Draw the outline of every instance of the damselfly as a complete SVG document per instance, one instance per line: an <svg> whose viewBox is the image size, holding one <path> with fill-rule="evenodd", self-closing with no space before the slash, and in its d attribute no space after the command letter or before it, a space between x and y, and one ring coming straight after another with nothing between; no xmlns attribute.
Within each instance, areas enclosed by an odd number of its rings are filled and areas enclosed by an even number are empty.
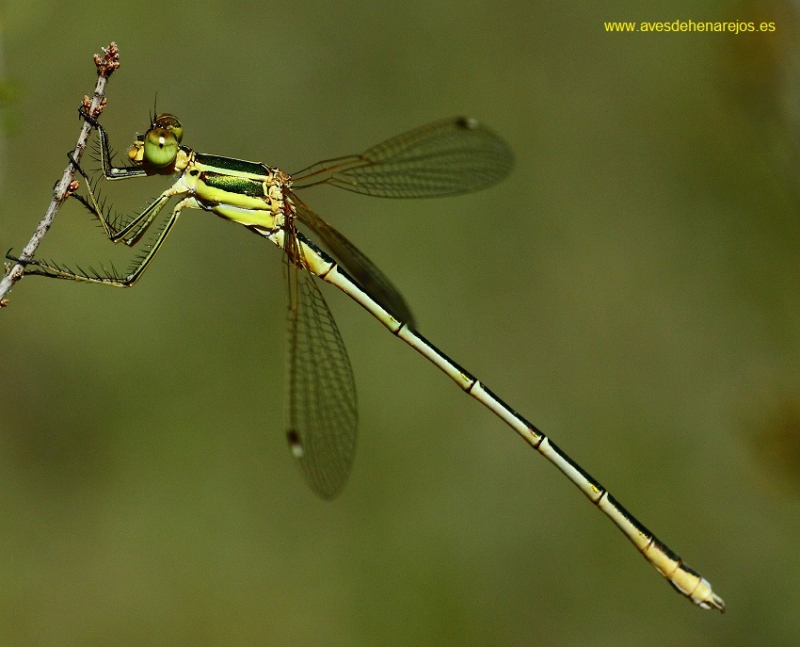
<svg viewBox="0 0 800 647"><path fill-rule="evenodd" d="M176 182L141 212L120 223L99 203L90 182L87 198L76 195L98 219L110 241L136 246L171 198L180 198L128 274L120 277L114 272L75 272L58 264L30 261L25 273L123 287L133 286L153 260L185 208L202 209L242 225L264 237L284 251L288 292L288 444L311 488L324 499L336 496L345 484L353 462L357 431L356 389L350 363L342 338L313 276L335 286L356 301L399 338L414 348L507 424L566 475L620 529L650 563L681 593L699 606L724 611L724 603L709 584L631 515L594 479L537 429L416 331L409 306L387 277L354 245L306 205L296 192L322 183L372 196L412 198L452 195L484 189L508 175L514 161L504 140L472 118L458 118L439 121L390 139L362 153L320 162L291 175L265 164L199 153L181 144L183 129L176 116L164 113L153 117L149 129L128 149L129 166L114 167L106 131L94 118L84 115L98 131L105 180L176 174ZM307 226L327 246L329 255L298 230L298 223Z"/></svg>

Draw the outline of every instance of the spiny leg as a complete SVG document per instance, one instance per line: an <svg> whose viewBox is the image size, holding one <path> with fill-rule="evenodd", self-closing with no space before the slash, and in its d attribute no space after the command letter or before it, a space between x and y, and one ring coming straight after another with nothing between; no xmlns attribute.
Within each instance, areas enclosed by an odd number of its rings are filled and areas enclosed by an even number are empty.
<svg viewBox="0 0 800 647"><path fill-rule="evenodd" d="M148 175L148 171L142 167L134 166L130 166L114 167L112 163L113 155L110 148L109 139L107 132L97 119L85 112L82 106L79 110L79 115L93 127L97 130L100 138L100 154L104 177L108 180L113 180L128 179L134 177L144 177Z"/></svg>
<svg viewBox="0 0 800 647"><path fill-rule="evenodd" d="M84 205L100 222L109 240L114 243L123 242L129 246L133 246L140 240L169 199L176 194L172 188L163 193L140 213L134 216L123 226L119 229L113 224L94 194L90 181L87 176L87 191L90 196L89 200L75 192L71 195ZM79 170L86 177L80 168Z"/></svg>
<svg viewBox="0 0 800 647"><path fill-rule="evenodd" d="M169 233L174 226L183 208L194 206L193 198L186 198L177 204L150 247L137 261L132 271L125 276L117 276L115 270L104 275L92 270L87 273L79 268L79 272L74 272L70 268L35 260L24 263L26 266L25 275L37 275L51 278L71 280L121 287L132 287L144 272L158 252ZM156 213L149 217L150 222L174 193L170 190L164 194L146 210L146 212L157 205ZM22 262L8 253L6 257L16 262Z"/></svg>
<svg viewBox="0 0 800 647"><path fill-rule="evenodd" d="M89 176L77 162L68 154L70 160L75 168L86 180L88 199L76 193L71 196L80 201L100 222L107 237L114 243L124 240L127 245L131 246L141 237L152 222L152 217L148 218L146 214L151 213L152 205L136 216L121 228L117 227L96 195L96 187ZM131 166L127 167L113 167L111 162L113 155L110 149L108 136L105 130L95 118L87 113L81 107L79 115L98 131L100 138L99 153L105 179L110 180L126 179L136 177L145 177L149 174L145 169ZM144 220L144 222L131 237L127 235Z"/></svg>

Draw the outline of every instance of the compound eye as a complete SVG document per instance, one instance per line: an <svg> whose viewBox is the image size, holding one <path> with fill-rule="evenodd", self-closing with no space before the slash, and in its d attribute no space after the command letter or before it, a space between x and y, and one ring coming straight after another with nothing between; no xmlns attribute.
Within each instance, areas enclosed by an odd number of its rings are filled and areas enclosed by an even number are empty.
<svg viewBox="0 0 800 647"><path fill-rule="evenodd" d="M178 139L172 130L164 127L151 128L145 135L144 140L144 160L146 164L156 168L162 168L170 166L175 160L177 156L179 145Z"/></svg>

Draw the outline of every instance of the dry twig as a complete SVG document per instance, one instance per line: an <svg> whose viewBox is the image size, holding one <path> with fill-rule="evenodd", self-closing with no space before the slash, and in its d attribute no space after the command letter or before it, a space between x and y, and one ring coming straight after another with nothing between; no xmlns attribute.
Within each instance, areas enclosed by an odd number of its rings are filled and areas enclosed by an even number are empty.
<svg viewBox="0 0 800 647"><path fill-rule="evenodd" d="M76 188L75 174L76 170L75 164L79 163L85 150L92 126L84 120L80 134L72 155L75 165L71 161L66 168L60 181L56 184L51 202L44 216L30 240L21 253L18 262L10 266L0 284L0 308L9 305L6 296L14 284L23 277L25 264L31 260L37 247L51 226L58 210ZM84 112L95 118L99 117L107 103L104 93L106 84L110 76L120 66L119 49L114 41L107 48L103 48L103 55L94 54L94 62L97 69L98 78L92 97L84 96L82 105Z"/></svg>

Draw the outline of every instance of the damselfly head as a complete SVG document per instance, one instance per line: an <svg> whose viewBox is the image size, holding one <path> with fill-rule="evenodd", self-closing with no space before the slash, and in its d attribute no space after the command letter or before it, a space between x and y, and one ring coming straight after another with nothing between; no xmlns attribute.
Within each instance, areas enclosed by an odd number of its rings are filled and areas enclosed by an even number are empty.
<svg viewBox="0 0 800 647"><path fill-rule="evenodd" d="M166 169L175 163L183 133L181 122L174 115L167 113L161 113L155 117L146 133L138 136L136 141L128 152L129 159L138 165L159 169Z"/></svg>

